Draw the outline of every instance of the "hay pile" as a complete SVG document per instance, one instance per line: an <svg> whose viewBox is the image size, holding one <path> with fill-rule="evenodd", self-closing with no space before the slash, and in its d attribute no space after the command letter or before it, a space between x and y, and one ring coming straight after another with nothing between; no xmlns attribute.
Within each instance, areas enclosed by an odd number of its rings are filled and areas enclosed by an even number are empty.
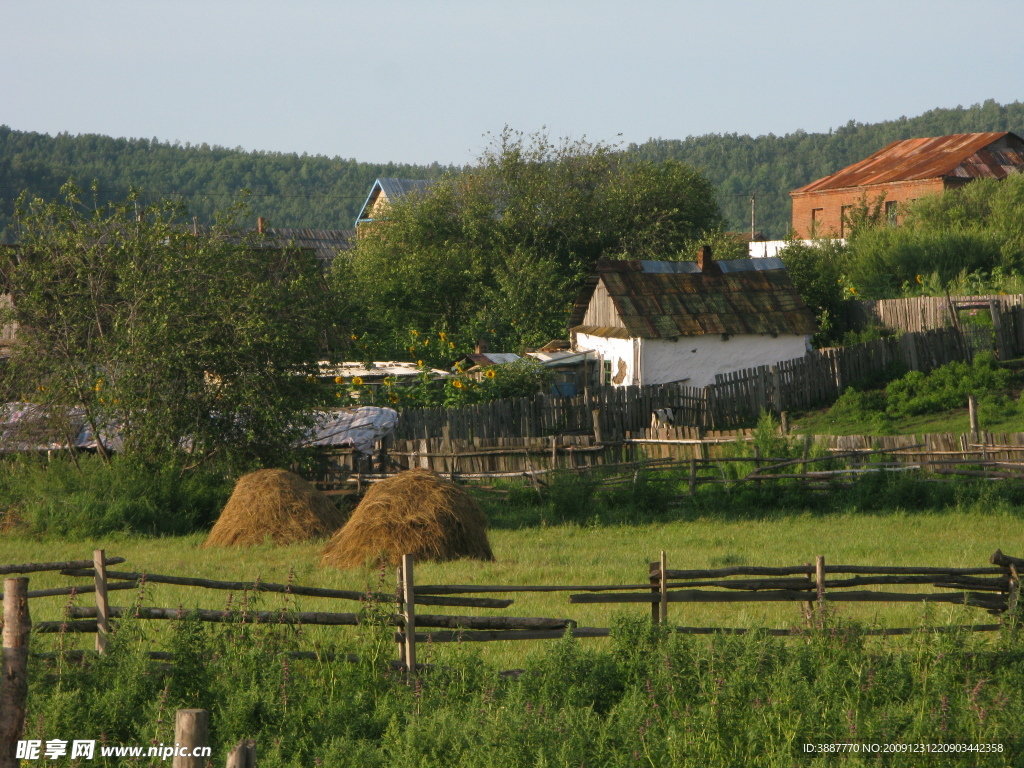
<svg viewBox="0 0 1024 768"><path fill-rule="evenodd" d="M418 560L446 561L465 557L483 560L494 560L486 534L486 519L474 500L462 489L427 470L412 469L371 486L345 526L333 536L322 552L321 563L340 568L359 567L374 560L396 565L404 554L411 554Z"/></svg>
<svg viewBox="0 0 1024 768"><path fill-rule="evenodd" d="M261 544L268 538L281 545L306 541L312 538L330 535L344 523L344 517L330 498L321 493L312 485L293 473L277 469L268 469L248 474L239 479L229 500L202 547L227 546L249 546Z"/></svg>

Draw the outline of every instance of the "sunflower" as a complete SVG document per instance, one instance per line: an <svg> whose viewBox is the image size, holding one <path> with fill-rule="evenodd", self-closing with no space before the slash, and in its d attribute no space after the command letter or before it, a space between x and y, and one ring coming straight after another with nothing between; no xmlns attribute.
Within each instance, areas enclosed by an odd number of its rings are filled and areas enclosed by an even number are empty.
<svg viewBox="0 0 1024 768"><path fill-rule="evenodd" d="M494 379L496 375L496 371L492 369L487 369L489 370L485 371L484 376L489 379Z"/></svg>
<svg viewBox="0 0 1024 768"><path fill-rule="evenodd" d="M339 385L344 383L344 377L339 375L334 378L334 382Z"/></svg>
<svg viewBox="0 0 1024 768"><path fill-rule="evenodd" d="M417 360L417 367L419 368L423 368L424 366L424 361L422 360Z"/></svg>
<svg viewBox="0 0 1024 768"><path fill-rule="evenodd" d="M358 386L363 384L363 379L359 376L354 376L351 381L354 385Z"/></svg>
<svg viewBox="0 0 1024 768"><path fill-rule="evenodd" d="M464 386L461 380L457 379L456 379L452 382L452 386L457 389L461 389Z"/></svg>
<svg viewBox="0 0 1024 768"><path fill-rule="evenodd" d="M397 394L393 394L389 397L389 401L394 404L394 403L398 403L400 398Z"/></svg>

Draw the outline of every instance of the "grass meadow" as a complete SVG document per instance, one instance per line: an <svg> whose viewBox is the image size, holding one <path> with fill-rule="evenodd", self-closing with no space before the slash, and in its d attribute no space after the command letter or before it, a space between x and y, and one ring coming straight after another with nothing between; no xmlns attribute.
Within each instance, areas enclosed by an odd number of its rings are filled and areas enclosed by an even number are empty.
<svg viewBox="0 0 1024 768"><path fill-rule="evenodd" d="M991 623L988 613L958 605L844 604L815 629L805 630L799 604L669 604L672 625L794 628L790 637L670 635L649 623L649 605L570 605L567 593L517 594L507 610L421 607L420 612L562 617L613 630L611 638L419 645L419 660L430 665L414 682L384 663L397 657L391 628L370 622L358 628L239 623L203 624L192 619L119 622L107 655L76 664L59 651L91 647L93 635L35 635L33 651L58 651L56 658L32 661L25 738L95 738L102 744L171 744L175 708L200 707L210 710L214 766L241 737L257 739L261 765L289 768L316 766L480 766L756 766L828 765L1015 766L1023 758L1024 637L1012 622L999 633L868 637L859 633L868 627ZM903 477L876 476L830 493L812 493L781 483L761 488L717 486L680 500L672 483L639 476L635 485L605 489L575 477L556 482L541 501L531 490L481 498L490 522L495 562L417 563L417 584L644 584L648 564L666 549L670 568L800 564L822 553L830 564L984 566L995 548L1019 557L1024 550L1024 486L1011 483L926 483ZM202 548L204 533L156 536L121 531L97 537L55 532L0 535L0 563L88 559L95 547L127 560L113 570L391 592L393 571L323 569L317 561L321 543L223 550ZM241 607L354 612L354 602L263 593L258 596L150 583L142 604L173 609ZM69 599L52 596L31 601L33 621L60 619ZM286 650L354 652L361 661L293 659ZM67 585L76 579L50 573L30 575L30 590ZM146 759L112 758L82 765L151 765ZM110 592L112 605L132 605L135 592ZM170 666L144 656L151 649L174 653ZM31 512L43 521L60 518L57 505ZM860 744L857 752L838 753L834 744ZM95 597L84 593L74 603L92 606ZM106 492L89 491L93 504Z"/></svg>

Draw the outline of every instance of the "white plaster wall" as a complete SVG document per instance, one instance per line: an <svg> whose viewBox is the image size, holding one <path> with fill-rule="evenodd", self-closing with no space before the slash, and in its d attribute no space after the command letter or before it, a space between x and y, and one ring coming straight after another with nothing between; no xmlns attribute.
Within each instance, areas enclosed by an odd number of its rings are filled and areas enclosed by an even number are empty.
<svg viewBox="0 0 1024 768"><path fill-rule="evenodd" d="M744 335L732 336L723 341L721 334L689 337L680 337L675 341L664 339L643 339L640 348L641 355L642 383L648 385L667 383L688 379L686 386L703 387L714 383L716 375L802 357L806 354L809 336L803 335Z"/></svg>
<svg viewBox="0 0 1024 768"><path fill-rule="evenodd" d="M625 386L637 384L637 369L640 356L641 339L632 339L610 338L581 333L577 333L576 348L582 350L592 350L596 351L601 361L612 360L612 377L618 373L620 360L625 362L627 373L626 377L620 385Z"/></svg>

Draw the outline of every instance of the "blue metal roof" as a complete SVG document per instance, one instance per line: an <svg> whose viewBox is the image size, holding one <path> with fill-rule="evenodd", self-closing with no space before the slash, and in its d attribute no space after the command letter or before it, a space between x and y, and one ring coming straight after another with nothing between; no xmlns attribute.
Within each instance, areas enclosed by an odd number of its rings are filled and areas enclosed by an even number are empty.
<svg viewBox="0 0 1024 768"><path fill-rule="evenodd" d="M371 220L369 213L380 194L384 194L389 201L398 200L412 192L422 192L434 184L434 180L403 179L383 177L375 180L370 192L357 218L356 223L367 221Z"/></svg>

